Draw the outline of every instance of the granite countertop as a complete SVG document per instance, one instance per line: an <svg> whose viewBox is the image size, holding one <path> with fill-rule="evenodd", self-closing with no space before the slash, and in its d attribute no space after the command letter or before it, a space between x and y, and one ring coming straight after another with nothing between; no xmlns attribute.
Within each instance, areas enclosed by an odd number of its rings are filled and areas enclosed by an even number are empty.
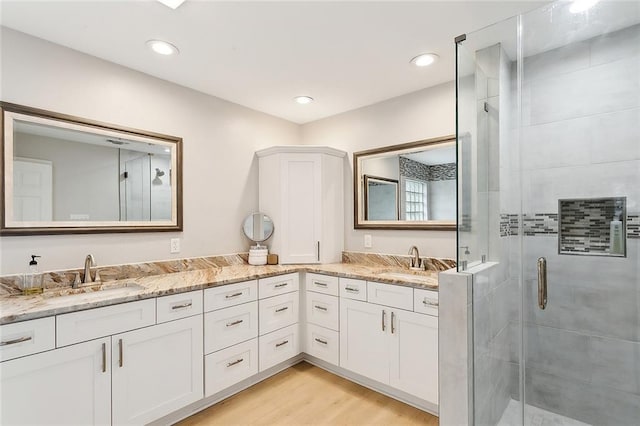
<svg viewBox="0 0 640 426"><path fill-rule="evenodd" d="M5 324L126 302L214 287L249 280L302 271L387 283L417 288L438 290L438 271L413 271L391 266L376 266L348 263L314 265L274 265L254 266L246 264L207 268L132 278L118 279L83 285L76 291L69 286L45 290L44 294L26 296L22 295L0 296L0 324Z"/></svg>

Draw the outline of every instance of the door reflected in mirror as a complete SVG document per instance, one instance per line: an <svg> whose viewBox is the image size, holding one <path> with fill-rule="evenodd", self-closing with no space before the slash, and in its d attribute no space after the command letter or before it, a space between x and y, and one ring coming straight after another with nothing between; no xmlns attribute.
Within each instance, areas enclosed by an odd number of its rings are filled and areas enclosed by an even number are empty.
<svg viewBox="0 0 640 426"><path fill-rule="evenodd" d="M1 104L4 123L2 144L5 164L3 179L4 207L2 226L2 234L60 233L75 232L116 232L174 230L181 230L180 193L180 157L181 139L87 121L82 119L10 104Z"/></svg>
<svg viewBox="0 0 640 426"><path fill-rule="evenodd" d="M439 138L354 153L354 219L355 228L374 229L455 229L456 207L456 148L454 136Z"/></svg>

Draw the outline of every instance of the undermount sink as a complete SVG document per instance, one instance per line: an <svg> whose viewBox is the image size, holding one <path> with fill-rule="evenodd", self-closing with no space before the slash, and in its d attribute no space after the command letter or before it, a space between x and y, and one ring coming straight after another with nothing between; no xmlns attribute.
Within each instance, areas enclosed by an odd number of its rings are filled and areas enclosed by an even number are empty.
<svg viewBox="0 0 640 426"><path fill-rule="evenodd" d="M433 276L429 275L425 275L425 271L418 271L414 272L410 271L404 272L383 272L378 274L380 277L399 280L408 281L412 281L433 282Z"/></svg>
<svg viewBox="0 0 640 426"><path fill-rule="evenodd" d="M42 296L52 302L64 301L70 299L78 299L82 297L84 299L96 299L108 297L126 296L124 295L132 294L145 289L143 286L133 283L127 282L128 283L110 284L111 285L99 284L87 285L74 289L45 291Z"/></svg>

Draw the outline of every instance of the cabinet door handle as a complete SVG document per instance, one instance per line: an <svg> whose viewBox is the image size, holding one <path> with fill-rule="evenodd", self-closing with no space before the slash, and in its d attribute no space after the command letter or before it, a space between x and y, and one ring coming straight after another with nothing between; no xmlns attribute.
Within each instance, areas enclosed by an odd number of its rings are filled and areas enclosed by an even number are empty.
<svg viewBox="0 0 640 426"><path fill-rule="evenodd" d="M106 343L102 343L102 372L105 373L106 371L106 361L107 363L106 356Z"/></svg>
<svg viewBox="0 0 640 426"><path fill-rule="evenodd" d="M395 321L395 314L392 310L391 315L391 334L394 334L395 332L394 319Z"/></svg>
<svg viewBox="0 0 640 426"><path fill-rule="evenodd" d="M319 339L320 338L315 338L314 340L319 343L324 344L322 345L326 345L329 343L325 340Z"/></svg>
<svg viewBox="0 0 640 426"><path fill-rule="evenodd" d="M315 281L314 280L313 284L320 287L327 288L328 286L328 284L323 282Z"/></svg>
<svg viewBox="0 0 640 426"><path fill-rule="evenodd" d="M386 329L386 311L384 310L382 310L382 331L384 332Z"/></svg>
<svg viewBox="0 0 640 426"><path fill-rule="evenodd" d="M276 309L275 312L277 313L285 311L289 308L287 307L281 307L283 308Z"/></svg>
<svg viewBox="0 0 640 426"><path fill-rule="evenodd" d="M329 310L325 307L317 305L314 306L314 307L319 310L327 312L325 311Z"/></svg>
<svg viewBox="0 0 640 426"><path fill-rule="evenodd" d="M172 308L173 310L185 308L190 307L192 306L192 302L187 302L189 303L185 303L172 306Z"/></svg>
<svg viewBox="0 0 640 426"><path fill-rule="evenodd" d="M359 289L358 288L354 288L350 287L346 286L348 287L345 287L345 291L353 293L359 293Z"/></svg>
<svg viewBox="0 0 640 426"><path fill-rule="evenodd" d="M237 325L243 322L243 320L242 319L238 319L240 320L233 321L229 323L226 324L226 327L229 327Z"/></svg>
<svg viewBox="0 0 640 426"><path fill-rule="evenodd" d="M14 339L0 342L0 346L5 346L20 343L32 340L32 337L30 336L25 336Z"/></svg>
<svg viewBox="0 0 640 426"><path fill-rule="evenodd" d="M280 343L278 343L274 346L277 348L287 344L288 343L290 342L287 340L284 341Z"/></svg>
<svg viewBox="0 0 640 426"><path fill-rule="evenodd" d="M237 292L239 293L230 294L225 296L226 299L234 298L242 295L243 293L241 292Z"/></svg>
<svg viewBox="0 0 640 426"><path fill-rule="evenodd" d="M320 261L320 241L317 241L317 261Z"/></svg>
<svg viewBox="0 0 640 426"><path fill-rule="evenodd" d="M285 282L285 283L276 284L274 287L276 288L280 288L285 287L289 284Z"/></svg>
<svg viewBox="0 0 640 426"><path fill-rule="evenodd" d="M119 344L119 367L123 367L123 339L119 339L118 346Z"/></svg>
<svg viewBox="0 0 640 426"><path fill-rule="evenodd" d="M227 367L230 367L238 364L244 361L244 359L242 358L240 358L235 361L227 363Z"/></svg>

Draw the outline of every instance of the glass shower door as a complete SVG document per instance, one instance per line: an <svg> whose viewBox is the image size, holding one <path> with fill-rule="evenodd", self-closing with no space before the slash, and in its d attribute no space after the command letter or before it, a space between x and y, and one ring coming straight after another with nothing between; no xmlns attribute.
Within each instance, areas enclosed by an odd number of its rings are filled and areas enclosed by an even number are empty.
<svg viewBox="0 0 640 426"><path fill-rule="evenodd" d="M524 424L607 425L637 425L640 419L640 178L640 2L602 2L587 10L578 10L575 2L558 2L521 16L518 79L520 121L519 134L521 174L522 314L523 355L521 377L524 382ZM541 269L545 261L547 272Z"/></svg>

